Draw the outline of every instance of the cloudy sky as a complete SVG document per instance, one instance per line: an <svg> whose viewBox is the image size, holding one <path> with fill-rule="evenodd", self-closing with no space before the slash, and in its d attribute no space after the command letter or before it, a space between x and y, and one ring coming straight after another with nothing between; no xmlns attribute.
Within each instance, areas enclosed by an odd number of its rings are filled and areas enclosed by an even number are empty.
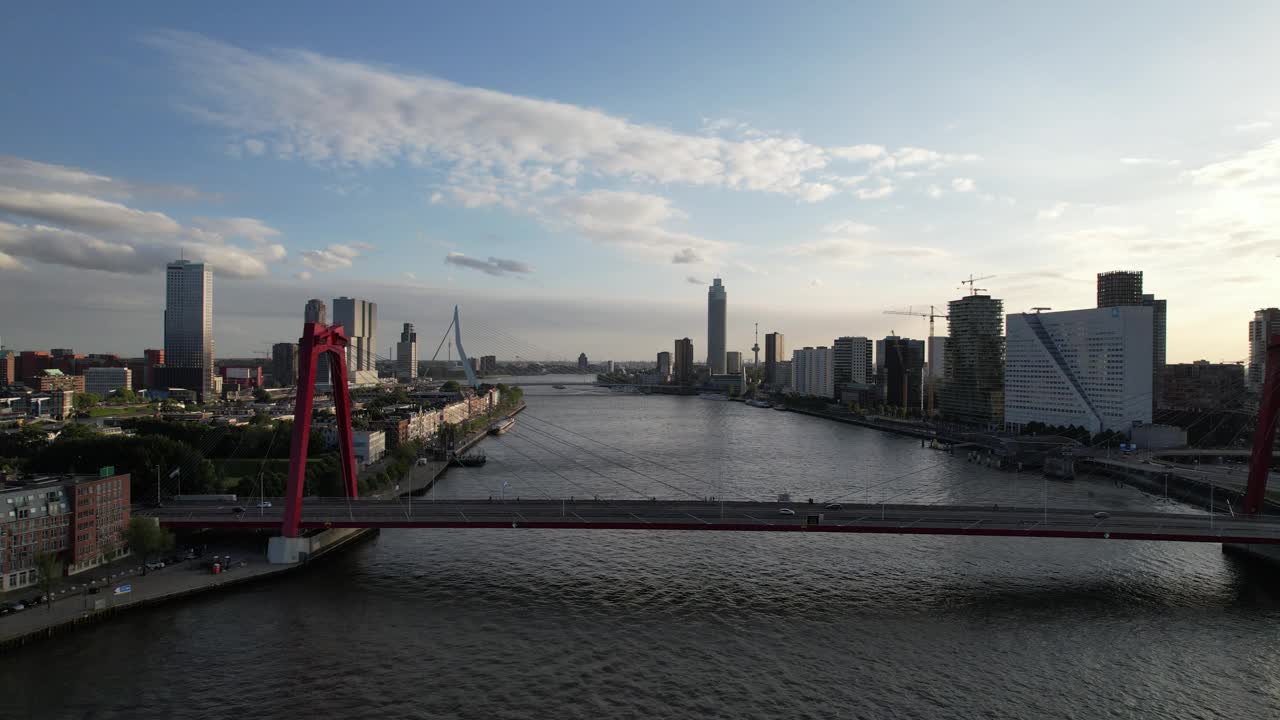
<svg viewBox="0 0 1280 720"><path fill-rule="evenodd" d="M471 354L645 359L687 334L704 353L706 285L718 275L729 289L729 349L749 349L753 324L787 333L789 345L825 344L838 335L926 334L924 320L881 314L885 309L946 304L971 272L1011 311L1091 306L1096 271L1144 269L1148 291L1169 299L1169 356L1172 361L1240 359L1251 310L1280 302L1280 95L1275 79L1280 4L1072 3L1068 8L898 3L888 8L738 3L730 14L710 3L425 4L410 10L369 2L358 11L226 2L133 10L102 4L67 13L46 3L8 9L0 44L0 294L8 311L0 327L5 346L130 354L162 344L163 264L180 254L214 263L217 354L248 355L298 335L304 301L352 293L380 303L380 347L394 343L393 326L414 321L422 336L439 336L456 302L473 336Z"/></svg>

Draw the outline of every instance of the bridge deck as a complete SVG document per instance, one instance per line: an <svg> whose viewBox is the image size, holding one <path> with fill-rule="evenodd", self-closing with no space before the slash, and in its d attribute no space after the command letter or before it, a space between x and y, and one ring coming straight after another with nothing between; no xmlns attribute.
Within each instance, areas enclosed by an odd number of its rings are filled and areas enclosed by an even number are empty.
<svg viewBox="0 0 1280 720"><path fill-rule="evenodd" d="M526 500L502 502L481 500L415 501L411 505L403 500L327 499L304 502L301 528L460 528L645 530L786 531L1137 540L1236 543L1280 544L1280 518L1166 513L1112 512L1104 520L1094 517L1095 510L985 506L866 505L845 503L839 511L802 503L634 501L592 501ZM235 513L230 505L182 503L136 513L156 517L163 526L174 528L279 528L283 502L273 499L273 507ZM781 514L782 507L792 508L796 515ZM809 517L821 515L815 525Z"/></svg>

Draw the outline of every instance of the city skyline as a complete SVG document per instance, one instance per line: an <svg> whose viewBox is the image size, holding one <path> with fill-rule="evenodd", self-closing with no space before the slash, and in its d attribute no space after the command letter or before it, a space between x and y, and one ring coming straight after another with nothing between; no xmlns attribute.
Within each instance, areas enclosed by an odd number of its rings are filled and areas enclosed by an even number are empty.
<svg viewBox="0 0 1280 720"><path fill-rule="evenodd" d="M577 59L534 53L519 67L488 56L492 24L578 38L576 23L621 17L631 10L598 9L605 17L511 10L501 21L452 7L439 22L386 24L386 17L348 18L352 38L366 21L381 26L377 46L305 29L265 36L220 21L210 9L176 8L152 15L91 8L71 19L39 7L17 11L29 32L0 51L11 57L50 56L45 64L4 63L5 82L24 103L0 124L0 280L41 311L13 318L3 332L10 347L49 347L72 335L85 347L131 355L160 343L154 333L160 265L177 256L207 261L219 276L218 355L245 357L299 333L293 307L310 297L360 296L377 301L390 327L412 321L430 338L448 319L422 316L420 307L458 303L484 326L524 328L555 356L647 358L678 334L701 337L696 291L717 275L736 290L725 350L748 351L753 324L792 335L792 346L822 345L841 335L924 337L925 331L881 311L954 301L962 273L989 274L988 290L1010 309L1092 307L1094 272L1133 267L1170 306L1168 361L1245 359L1241 317L1274 303L1265 278L1274 263L1280 108L1265 103L1276 52L1266 34L1280 10L1263 5L1230 21L1205 26L1195 8L1172 9L1155 19L1134 9L1112 9L1099 46L1085 52L1072 41L1090 14L1061 7L1050 14L1001 11L989 28L965 23L984 53L951 32L960 11L940 8L924 17L831 5L801 32L782 30L768 9L738 19L704 47L680 43L680 27L709 20L707 9L679 8L644 19L652 52L641 68L607 28L591 39L599 61L587 72ZM718 60L764 39L790 60L776 68ZM457 110L495 118L493 123L458 124ZM869 26L877 31L850 50L848 31ZM307 92L330 97L331 107L317 114ZM1210 56L1220 63L1212 75L1197 71ZM1190 29L1202 40L1194 49L1180 40ZM805 74L811 90L780 79ZM86 69L76 52L104 58ZM113 103L120 96L147 97L144 103ZM1074 86L1091 84L1086 105ZM1133 64L1133 41L1147 60ZM672 86L674 67L689 79Z"/></svg>

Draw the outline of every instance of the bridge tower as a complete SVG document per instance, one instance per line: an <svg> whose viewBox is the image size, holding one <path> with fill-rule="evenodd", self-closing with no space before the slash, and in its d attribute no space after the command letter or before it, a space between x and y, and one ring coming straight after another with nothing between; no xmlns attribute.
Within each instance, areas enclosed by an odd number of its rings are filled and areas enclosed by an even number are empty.
<svg viewBox="0 0 1280 720"><path fill-rule="evenodd" d="M1260 514L1263 507L1267 482L1273 455L1277 428L1280 424L1280 334L1269 337L1265 369L1265 378L1259 408L1252 451L1249 476L1245 494L1244 509L1247 514Z"/></svg>
<svg viewBox="0 0 1280 720"><path fill-rule="evenodd" d="M322 355L328 354L337 423L343 483L347 497L358 497L357 479L353 446L346 352L348 340L341 325L327 325L316 322L306 322L299 344L295 413L291 438L287 488L281 534L285 544L298 538L308 448L314 400L314 391L318 361Z"/></svg>

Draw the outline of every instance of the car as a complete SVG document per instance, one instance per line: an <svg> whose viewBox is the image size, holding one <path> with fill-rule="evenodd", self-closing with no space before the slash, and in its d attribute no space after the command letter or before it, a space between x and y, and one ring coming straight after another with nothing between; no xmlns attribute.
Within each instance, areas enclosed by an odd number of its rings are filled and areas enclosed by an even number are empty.
<svg viewBox="0 0 1280 720"><path fill-rule="evenodd" d="M25 604L20 601L11 603L7 606L11 612L18 612L26 609Z"/></svg>
<svg viewBox="0 0 1280 720"><path fill-rule="evenodd" d="M1100 511L1093 514L1094 518L1102 520L1108 519L1110 517L1108 512Z"/></svg>
<svg viewBox="0 0 1280 720"><path fill-rule="evenodd" d="M240 514L246 512L245 508L242 506L232 506L232 512L236 514Z"/></svg>
<svg viewBox="0 0 1280 720"><path fill-rule="evenodd" d="M87 589L87 594L99 594L101 590L98 586L92 586Z"/></svg>
<svg viewBox="0 0 1280 720"><path fill-rule="evenodd" d="M784 515L793 516L795 515L795 511L789 508L784 508L779 509L779 514Z"/></svg>
<svg viewBox="0 0 1280 720"><path fill-rule="evenodd" d="M162 561L153 561L145 564L146 569L151 570L156 570L165 568L165 563Z"/></svg>
<svg viewBox="0 0 1280 720"><path fill-rule="evenodd" d="M824 509L831 510L841 510L843 506L839 503L827 503L824 507Z"/></svg>
<svg viewBox="0 0 1280 720"><path fill-rule="evenodd" d="M257 508L271 508L273 504L269 501L262 501L257 504Z"/></svg>

